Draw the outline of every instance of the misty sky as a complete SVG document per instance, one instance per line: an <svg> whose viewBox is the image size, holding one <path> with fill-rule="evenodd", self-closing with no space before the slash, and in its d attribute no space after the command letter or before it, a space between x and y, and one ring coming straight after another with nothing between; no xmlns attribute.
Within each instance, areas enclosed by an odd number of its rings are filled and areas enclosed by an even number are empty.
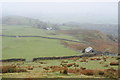
<svg viewBox="0 0 120 80"><path fill-rule="evenodd" d="M88 23L107 23L117 23L118 19L118 3L108 2L79 2L75 3L65 2L47 2L31 3L26 2L22 3L3 3L2 6L2 12L3 16L13 15L22 16L30 17L34 18L38 18L43 21L52 22L62 23L67 22L71 22Z"/></svg>

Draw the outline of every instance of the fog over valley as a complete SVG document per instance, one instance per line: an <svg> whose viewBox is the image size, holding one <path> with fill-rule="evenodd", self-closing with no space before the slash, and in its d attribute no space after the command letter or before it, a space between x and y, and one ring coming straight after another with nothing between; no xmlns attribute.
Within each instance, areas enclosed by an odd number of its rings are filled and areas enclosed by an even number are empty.
<svg viewBox="0 0 120 80"><path fill-rule="evenodd" d="M108 24L115 24L117 23L118 11L117 12L118 5L117 3L107 2L98 2L100 3L94 2L76 2L78 3L72 2L74 3L67 2L61 3L63 2L49 2L45 3L45 2L34 3L30 3L26 2L27 3L3 3L2 6L2 10L3 16L9 16L13 15L22 16L40 19L41 20L49 22L58 23L74 22L85 23L91 23Z"/></svg>
<svg viewBox="0 0 120 80"><path fill-rule="evenodd" d="M49 2L30 3L26 2L22 3L17 3L13 2L15 3L3 3L2 6L2 12L3 18L7 16L8 17L15 18L15 16L18 17L14 20L16 21L17 18L24 17L34 19L39 19L39 20L49 24L50 23L51 23L60 27L62 26L63 27L69 29L76 29L80 28L87 29L98 30L109 34L116 35L118 34L118 27L117 25L118 21L117 16L118 18L118 12L117 7L118 9L118 4L114 2L79 2L76 3L76 2L71 3L69 2ZM20 23L19 20L18 22Z"/></svg>

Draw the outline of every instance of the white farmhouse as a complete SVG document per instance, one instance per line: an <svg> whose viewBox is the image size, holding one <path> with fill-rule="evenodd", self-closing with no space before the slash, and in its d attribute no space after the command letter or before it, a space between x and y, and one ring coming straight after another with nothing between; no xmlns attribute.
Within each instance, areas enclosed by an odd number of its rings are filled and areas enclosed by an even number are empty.
<svg viewBox="0 0 120 80"><path fill-rule="evenodd" d="M47 27L46 29L48 30L52 30L52 27Z"/></svg>
<svg viewBox="0 0 120 80"><path fill-rule="evenodd" d="M93 52L93 48L91 47L87 47L89 48L86 48L81 52L86 53Z"/></svg>

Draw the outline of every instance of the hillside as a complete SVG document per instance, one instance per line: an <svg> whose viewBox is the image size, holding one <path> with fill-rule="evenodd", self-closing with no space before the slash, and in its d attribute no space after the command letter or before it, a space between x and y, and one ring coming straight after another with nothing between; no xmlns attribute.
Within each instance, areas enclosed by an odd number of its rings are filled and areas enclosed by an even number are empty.
<svg viewBox="0 0 120 80"><path fill-rule="evenodd" d="M39 19L35 19L21 16L4 16L6 17L2 17L2 24L5 25L15 25L28 26L34 27L42 29L46 29L47 28L52 27L52 29L59 29L56 24L52 24L41 21Z"/></svg>
<svg viewBox="0 0 120 80"><path fill-rule="evenodd" d="M12 58L22 58L31 59L36 57L55 56L66 56L75 55L82 54L78 52L66 47L59 42L62 40L56 40L41 38L29 37L31 38L18 37L12 38L14 37L2 37L2 57L3 59ZM77 40L74 37L66 35L61 34L57 34L54 30L49 31L42 29L35 28L28 26L7 26L9 25L5 26L4 24L3 29L3 35L11 35L20 36L24 35L41 36L52 37L59 38L63 38L73 40Z"/></svg>
<svg viewBox="0 0 120 80"><path fill-rule="evenodd" d="M78 22L80 23L76 22L67 22L69 23L65 23L61 24L62 29L63 28L70 29L83 29L96 30L104 32L111 35L116 35L117 37L118 33L118 25L116 24L104 24L90 23L82 23Z"/></svg>
<svg viewBox="0 0 120 80"><path fill-rule="evenodd" d="M118 44L116 40L118 39L113 38L115 39L111 39L111 37L108 37L110 36L102 32L94 30L79 29L76 30L60 30L59 33L61 33L73 36L74 37L80 41L84 41L84 43L71 43L63 42L64 45L74 49L77 50L81 50L85 48L90 46L94 48L96 50L104 52L106 51L107 52L111 52L118 53Z"/></svg>
<svg viewBox="0 0 120 80"><path fill-rule="evenodd" d="M2 35L0 35L2 39L2 59L6 59L4 61L8 60L6 61L8 62L2 62L2 66L0 67L3 72L2 75L3 78L54 78L102 78L107 78L112 76L113 77L117 77L118 62L118 60L116 56L100 55L101 56L98 55L90 57L91 53L85 54L81 53L82 50L90 46L94 49L98 51L104 52L106 51L114 53L117 53L118 47L118 45L116 39L112 36L102 32L101 31L84 29L69 29L65 30L64 26L62 30L55 29L49 30L43 29L45 28L36 27L27 24L23 22L16 24L17 22L14 24L9 24L6 22L2 27ZM114 64L114 62L117 62L117 66L112 66L111 63ZM25 61L15 61L19 59L23 58ZM66 57L66 55L68 59L62 58L60 57ZM81 56L83 57L72 57L73 56ZM65 71L66 69L67 73L66 75ZM4 35L9 35L7 36L2 36ZM107 70L112 70L108 72ZM10 36L14 36L15 37L10 37ZM26 36L30 36L31 37L26 37ZM41 36L42 37L37 37L37 36ZM69 59L68 56L71 56ZM82 56L84 55L88 55L86 56ZM52 58L50 57L54 57L54 59ZM101 72L102 70L102 74L101 76ZM42 26L42 23L38 23L41 24ZM22 21L22 20L23 19L19 20ZM94 55L93 52L92 55Z"/></svg>
<svg viewBox="0 0 120 80"><path fill-rule="evenodd" d="M61 56L74 55L78 55L82 53L77 51L82 50L87 47L90 46L94 48L96 50L104 52L105 51L116 53L118 48L117 45L118 45L116 40L118 40L112 36L97 30L81 29L69 29L65 30L64 31L65 27L61 28L61 30L58 28L54 28L51 30L46 30L46 27L57 27L57 26L61 27L60 25L52 24L43 22L37 19L33 19L24 17L17 17L13 16L15 17L4 17L3 20L3 27L2 29L3 33L1 34L5 35L24 36L40 36L49 37L66 39L71 40L77 41L81 42L81 43L65 41L63 40L41 39L43 38L18 38L20 37L13 38L3 37L3 49L2 47L3 53L3 58L12 58L16 57L16 58L20 57L31 58L41 56ZM21 54L22 53L24 54Z"/></svg>

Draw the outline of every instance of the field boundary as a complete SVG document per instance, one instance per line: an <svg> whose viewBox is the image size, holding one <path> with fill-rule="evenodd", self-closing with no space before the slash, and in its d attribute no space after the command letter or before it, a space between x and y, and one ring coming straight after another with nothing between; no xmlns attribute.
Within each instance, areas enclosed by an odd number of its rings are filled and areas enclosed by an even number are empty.
<svg viewBox="0 0 120 80"><path fill-rule="evenodd" d="M100 55L113 56L118 56L118 54L116 53L108 53L97 51L93 52L95 53L84 53L83 55L75 56L70 56L56 57L45 57L33 58L33 61L42 60L52 60L63 59L76 58L89 57L97 56Z"/></svg>
<svg viewBox="0 0 120 80"><path fill-rule="evenodd" d="M54 57L42 57L34 58L33 57L32 62L39 60L54 60L63 59L76 58L89 57L91 57L101 55L108 55L103 53L103 52L99 53L84 53L83 55L75 56L68 56ZM22 59L18 58L20 59L14 58L12 59L6 59L0 60L0 62L8 62L21 61L26 61L26 59ZM114 56L118 56L116 55L111 55Z"/></svg>
<svg viewBox="0 0 120 80"><path fill-rule="evenodd" d="M89 57L97 56L98 55L102 55L100 54L82 54L84 55L74 56L69 56L57 57L45 57L33 58L33 62L39 60L52 60L63 59L76 58Z"/></svg>
<svg viewBox="0 0 120 80"><path fill-rule="evenodd" d="M88 57L92 57L98 55L102 55L100 54L82 54L84 55L74 56L68 56L54 57L45 57L33 58L32 60L33 62L39 60L52 60L63 59L76 58ZM26 61L26 59L24 59L20 58L22 59L18 58L20 59L14 58L10 59L6 59L0 60L0 62L7 62L20 61Z"/></svg>
<svg viewBox="0 0 120 80"><path fill-rule="evenodd" d="M51 37L39 36L20 36L8 35L0 35L0 36L7 37L36 37L49 39L61 40L73 42L81 43L81 42L82 41L77 41L68 39L60 38ZM82 43L86 43L87 42L82 42Z"/></svg>
<svg viewBox="0 0 120 80"><path fill-rule="evenodd" d="M33 58L33 60L32 61L36 61L36 60L55 60L55 59L68 59L68 58L76 58L79 57L79 58L82 58L82 57L92 57L97 55L110 55L110 56L117 56L118 55L118 53L102 52L101 51L94 51L94 54L91 54L89 53L87 54L86 53L82 55L79 55L79 56L63 56L63 57L39 57L39 58ZM11 35L0 35L0 36L2 36L2 37L40 37L40 38L46 38L47 39L65 40L65 41L78 42L78 43L81 43L80 41L70 40L69 39L64 39L64 38L44 37L44 36L13 36L13 35L12 36ZM11 62L11 61L26 61L26 59L5 59L5 60L0 60L0 62ZM83 42L82 42L83 43Z"/></svg>

